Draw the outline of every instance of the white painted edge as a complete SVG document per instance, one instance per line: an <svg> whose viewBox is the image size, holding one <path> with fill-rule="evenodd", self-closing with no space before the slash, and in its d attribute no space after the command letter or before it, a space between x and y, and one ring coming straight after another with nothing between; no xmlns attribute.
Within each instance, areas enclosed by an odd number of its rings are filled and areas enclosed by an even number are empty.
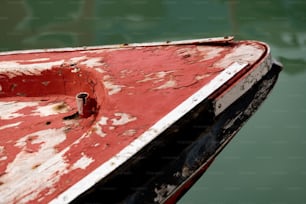
<svg viewBox="0 0 306 204"><path fill-rule="evenodd" d="M249 90L256 83L265 75L267 74L272 67L272 58L270 53L268 51L268 55L258 66L258 67L250 72L241 80L232 88L214 102L214 111L216 116L220 114L221 113L235 101Z"/></svg>
<svg viewBox="0 0 306 204"><path fill-rule="evenodd" d="M105 177L130 158L134 155L141 149L148 144L157 137L165 130L200 103L222 86L229 80L232 78L244 68L249 64L245 63L242 64L235 62L219 74L206 85L183 102L175 108L135 140L116 155L89 174L74 185L72 186L56 198L49 203L56 204L69 203L78 196L90 188L95 184Z"/></svg>
<svg viewBox="0 0 306 204"><path fill-rule="evenodd" d="M39 53L54 52L58 52L79 51L87 51L101 49L116 49L121 48L142 47L158 46L175 45L181 45L196 44L200 44L222 42L229 42L233 40L235 38L232 36L227 36L225 37L201 38L199 39L183 40L172 41L156 42L141 43L119 44L110 45L92 46L74 47L58 48L38 49L28 50L24 50L10 51L0 52L0 56L2 55L23 54Z"/></svg>

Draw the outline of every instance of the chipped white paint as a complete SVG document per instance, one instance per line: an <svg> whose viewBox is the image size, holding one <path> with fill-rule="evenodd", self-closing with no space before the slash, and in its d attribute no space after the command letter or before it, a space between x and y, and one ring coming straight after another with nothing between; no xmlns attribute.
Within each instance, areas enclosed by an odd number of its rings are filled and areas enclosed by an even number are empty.
<svg viewBox="0 0 306 204"><path fill-rule="evenodd" d="M96 134L100 136L101 137L105 137L107 134L104 132L103 131L102 127L106 125L107 125L107 123L109 119L108 117L102 116L97 122L94 126L93 128Z"/></svg>
<svg viewBox="0 0 306 204"><path fill-rule="evenodd" d="M152 73L145 75L145 78L141 80L137 81L137 83L141 83L151 81L153 81L153 83L157 83L164 80L164 78L170 74L171 73L176 72L172 70L170 71L161 71L154 73Z"/></svg>
<svg viewBox="0 0 306 204"><path fill-rule="evenodd" d="M4 61L0 62L0 73L3 73L10 78L12 78L16 76L25 75L39 75L42 71L50 69L54 66L58 66L64 63L64 60L59 60L57 61L47 62L43 63L27 64L21 64L17 61Z"/></svg>
<svg viewBox="0 0 306 204"><path fill-rule="evenodd" d="M85 155L81 155L83 156L73 164L72 169L76 169L80 168L81 169L85 169L93 162L95 161L92 158Z"/></svg>
<svg viewBox="0 0 306 204"><path fill-rule="evenodd" d="M108 119L108 117L102 116L98 122L96 123L94 127L95 133L102 137L105 137L106 135L107 134L103 132L103 126L104 126L108 125L108 121L111 121L111 125L114 125L112 126L108 126L109 130L111 130L115 128L114 126L117 126L124 125L137 119L137 118L130 115L126 113L116 113L114 114L115 118ZM130 136L134 135L136 132L137 131L132 129L124 132L123 135Z"/></svg>
<svg viewBox="0 0 306 204"><path fill-rule="evenodd" d="M100 126L98 122L97 124L94 125L94 129L95 133L101 137L105 137L106 135L107 134L103 132L101 125Z"/></svg>
<svg viewBox="0 0 306 204"><path fill-rule="evenodd" d="M18 122L10 124L9 124L1 126L0 125L0 130L4 130L3 129L15 127L21 124L23 122Z"/></svg>
<svg viewBox="0 0 306 204"><path fill-rule="evenodd" d="M201 75L196 75L195 78L196 81L199 81L205 78L210 76L210 74L205 74Z"/></svg>
<svg viewBox="0 0 306 204"><path fill-rule="evenodd" d="M99 68L95 68L96 71L100 73L105 73L106 71L101 68L97 67Z"/></svg>
<svg viewBox="0 0 306 204"><path fill-rule="evenodd" d="M103 81L104 86L108 91L108 93L109 95L113 95L119 93L122 89L122 88L126 86L121 85L117 85L110 81Z"/></svg>
<svg viewBox="0 0 306 204"><path fill-rule="evenodd" d="M260 55L261 57L263 53L263 50L259 48L255 47L255 45L247 45L243 44L236 47L228 54L224 56L221 60L214 64L217 67L229 67L232 62L245 63L251 63L255 61L253 60L260 59Z"/></svg>
<svg viewBox="0 0 306 204"><path fill-rule="evenodd" d="M50 129L29 134L28 137L32 143L40 145L38 152L26 152L27 138L20 139L17 146L23 149L17 156L13 162L14 166L18 165L18 172L13 166L11 162L9 171L16 174L19 173L20 177L16 178L6 174L0 177L0 182L4 182L0 187L0 201L4 203L26 203L34 199L37 199L39 195L42 191L47 190L44 195L50 194L56 190L57 186L55 185L60 179L62 175L67 174L74 169L68 167L73 167L66 161L64 156L73 145L80 143L82 139L86 138L90 135L89 131L83 134L70 145L60 152L58 152L53 148L66 139L65 128L59 129ZM88 158L84 158L77 162L74 167L86 168L91 162L89 156ZM45 160L41 158L41 154L45 156ZM39 164L40 160L44 160L40 166ZM21 165L24 165L25 169L23 170Z"/></svg>
<svg viewBox="0 0 306 204"><path fill-rule="evenodd" d="M221 52L225 50L225 48L219 47L213 46L215 47L203 46L197 46L197 50L200 52L204 53L204 54L201 60L200 61L200 62L209 60L219 56L221 53Z"/></svg>
<svg viewBox="0 0 306 204"><path fill-rule="evenodd" d="M103 66L104 64L103 62L102 64L102 59L101 57L97 57L95 58L91 58L84 61L80 62L80 64L85 65L89 67L94 67Z"/></svg>
<svg viewBox="0 0 306 204"><path fill-rule="evenodd" d="M0 146L0 161L3 161L7 159L8 158L5 154L4 156L5 153L5 149L4 146Z"/></svg>
<svg viewBox="0 0 306 204"><path fill-rule="evenodd" d="M107 122L109 118L104 116L102 116L98 122L98 124L103 125L107 125Z"/></svg>
<svg viewBox="0 0 306 204"><path fill-rule="evenodd" d="M58 159L56 165L45 167L45 162L49 159L54 157L57 153L54 147L66 139L64 128L59 129L49 129L36 132L25 136L18 140L15 146L23 149L17 155L15 159L7 166L6 174L2 175L0 179L2 183L0 186L0 200L5 203L9 203L14 200L21 203L29 202L31 200L37 197L40 192L38 189L42 190L53 186L53 184L59 180L59 176L65 171L67 165L63 159ZM27 144L29 143L39 145L38 151L29 151Z"/></svg>
<svg viewBox="0 0 306 204"><path fill-rule="evenodd" d="M11 101L9 102L0 102L0 110L1 116L0 114L0 119L5 120L16 118L24 115L20 113L17 112L25 108L36 106L40 103L36 102L21 102Z"/></svg>
<svg viewBox="0 0 306 204"><path fill-rule="evenodd" d="M8 157L6 156L1 156L0 158L0 162L1 161L7 160Z"/></svg>
<svg viewBox="0 0 306 204"><path fill-rule="evenodd" d="M126 130L123 134L123 136L134 136L132 135L136 134L137 131L134 129L128 129L130 130Z"/></svg>
<svg viewBox="0 0 306 204"><path fill-rule="evenodd" d="M88 57L84 56L79 56L81 57L76 57L70 58L70 62L73 63L78 63L78 62L86 59Z"/></svg>
<svg viewBox="0 0 306 204"><path fill-rule="evenodd" d="M162 72L158 72L155 74L157 78L165 78L163 77L167 76L167 74L175 72L173 71L160 71Z"/></svg>
<svg viewBox="0 0 306 204"><path fill-rule="evenodd" d="M115 118L113 118L111 119L112 123L112 125L117 126L124 125L128 123L136 120L137 118L126 113L115 113L114 115L118 117L119 117L119 119Z"/></svg>
<svg viewBox="0 0 306 204"><path fill-rule="evenodd" d="M74 67L71 71L72 73L76 73L80 71L81 69L77 67Z"/></svg>
<svg viewBox="0 0 306 204"><path fill-rule="evenodd" d="M175 80L171 79L170 80L166 82L162 85L154 89L159 89L157 90L171 88L175 87L177 83L176 82Z"/></svg>
<svg viewBox="0 0 306 204"><path fill-rule="evenodd" d="M51 59L49 58L35 58L37 59L25 60L22 61L26 62L36 62L47 61Z"/></svg>
<svg viewBox="0 0 306 204"><path fill-rule="evenodd" d="M58 102L58 103L49 104L44 106L37 106L37 108L31 112L33 112L34 113L30 115L38 115L42 117L46 116L53 115L61 113L65 113L69 111L70 109L70 108L66 103L62 102ZM59 107L61 108L56 108Z"/></svg>

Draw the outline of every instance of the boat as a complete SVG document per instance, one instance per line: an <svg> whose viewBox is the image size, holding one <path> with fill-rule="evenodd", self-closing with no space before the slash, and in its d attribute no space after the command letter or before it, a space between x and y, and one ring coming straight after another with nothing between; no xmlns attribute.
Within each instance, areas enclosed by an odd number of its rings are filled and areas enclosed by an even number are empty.
<svg viewBox="0 0 306 204"><path fill-rule="evenodd" d="M236 42L232 36L222 37L162 42L125 44L70 48L13 51L0 52L0 200L5 203L170 203L176 202L199 179L216 157L264 101L276 82L282 65L272 59L269 46L262 42L245 40Z"/></svg>

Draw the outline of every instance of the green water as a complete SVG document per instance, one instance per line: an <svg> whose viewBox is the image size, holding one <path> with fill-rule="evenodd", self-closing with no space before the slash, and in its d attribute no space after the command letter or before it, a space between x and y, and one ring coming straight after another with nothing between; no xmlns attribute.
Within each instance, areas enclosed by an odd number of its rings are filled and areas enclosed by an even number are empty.
<svg viewBox="0 0 306 204"><path fill-rule="evenodd" d="M180 204L207 203L211 204L220 203L264 203L283 204L306 203L306 71L306 0L286 0L232 1L218 0L214 1L192 0L185 1L181 0L84 0L38 0L34 1L1 0L0 9L0 50L7 50L92 45L183 39L231 35L235 35L236 39L251 39L267 42L271 47L273 56L281 61L285 65L275 89L259 110L248 122L219 156L206 173L181 200Z"/></svg>

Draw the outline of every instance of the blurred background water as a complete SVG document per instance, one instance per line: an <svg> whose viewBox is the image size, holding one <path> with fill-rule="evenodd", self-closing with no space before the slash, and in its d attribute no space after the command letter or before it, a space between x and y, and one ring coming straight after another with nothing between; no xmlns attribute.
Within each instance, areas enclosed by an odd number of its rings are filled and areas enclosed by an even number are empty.
<svg viewBox="0 0 306 204"><path fill-rule="evenodd" d="M284 64L284 69L280 75L279 81L269 97L256 113L223 151L204 175L178 203L184 204L207 203L264 203L283 204L306 203L306 71L306 0L261 0L257 1L227 0L214 0L210 1L200 0L67 0L1 0L0 9L0 51L54 47L65 47L154 41L177 40L218 36L234 35L237 40L247 39L258 40L266 42L271 46L273 56Z"/></svg>

